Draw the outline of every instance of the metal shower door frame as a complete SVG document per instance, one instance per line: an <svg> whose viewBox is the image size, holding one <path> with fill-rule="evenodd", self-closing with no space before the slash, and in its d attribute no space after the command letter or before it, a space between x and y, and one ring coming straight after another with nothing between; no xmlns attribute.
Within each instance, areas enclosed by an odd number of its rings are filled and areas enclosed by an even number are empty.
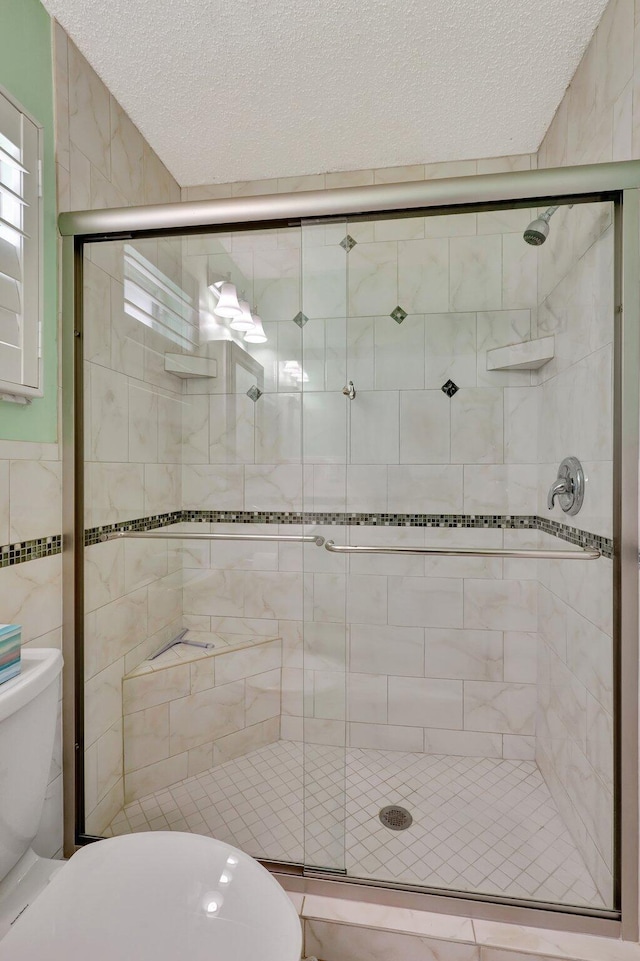
<svg viewBox="0 0 640 961"><path fill-rule="evenodd" d="M83 325L82 261L85 243L164 235L213 232L225 228L245 229L297 225L304 220L345 216L376 219L418 212L425 216L485 209L543 206L552 203L611 201L615 203L614 492L614 611L616 799L615 842L618 882L616 911L573 909L553 904L533 906L527 902L439 891L435 892L334 878L305 877L298 867L271 866L287 889L452 914L638 940L638 500L640 315L640 162L631 161L448 179L242 198L64 213L58 219L62 238L62 312L63 572L64 725L65 853L94 839L84 833L83 559L84 539L82 347Z"/></svg>

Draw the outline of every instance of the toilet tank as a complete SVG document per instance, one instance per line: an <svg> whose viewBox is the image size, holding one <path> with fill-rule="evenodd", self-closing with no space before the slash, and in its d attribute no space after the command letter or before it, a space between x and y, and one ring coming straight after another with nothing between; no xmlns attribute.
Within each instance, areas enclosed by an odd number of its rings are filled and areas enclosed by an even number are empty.
<svg viewBox="0 0 640 961"><path fill-rule="evenodd" d="M23 649L21 675L0 685L0 881L13 868L30 846L38 831L48 780L53 751L59 693L59 679L62 667L62 654L54 649Z"/></svg>

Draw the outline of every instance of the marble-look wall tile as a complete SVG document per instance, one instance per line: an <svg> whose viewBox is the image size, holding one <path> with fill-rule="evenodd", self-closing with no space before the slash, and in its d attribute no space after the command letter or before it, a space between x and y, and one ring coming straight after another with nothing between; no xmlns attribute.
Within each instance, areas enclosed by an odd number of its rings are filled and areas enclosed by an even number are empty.
<svg viewBox="0 0 640 961"><path fill-rule="evenodd" d="M439 754L453 756L503 758L503 738L501 734L471 731L449 730L441 730L434 728L424 728L424 753Z"/></svg>
<svg viewBox="0 0 640 961"><path fill-rule="evenodd" d="M361 391L358 395L358 403L353 405L351 413L351 464L391 464L399 462L399 391Z"/></svg>
<svg viewBox="0 0 640 961"><path fill-rule="evenodd" d="M464 626L475 629L527 631L536 631L537 621L537 586L535 582L522 580L503 581L466 579L464 583Z"/></svg>
<svg viewBox="0 0 640 961"><path fill-rule="evenodd" d="M503 680L503 638L500 631L491 631L443 629L428 628L425 632L425 656L424 673L426 677L471 680Z"/></svg>
<svg viewBox="0 0 640 961"><path fill-rule="evenodd" d="M78 146L91 162L106 178L110 178L110 97L109 92L74 44L69 40L68 46L69 96L69 128L71 141Z"/></svg>
<svg viewBox="0 0 640 961"><path fill-rule="evenodd" d="M110 134L111 178L114 185L131 203L144 203L143 185L143 171L144 141L141 134L115 99L110 96Z"/></svg>
<svg viewBox="0 0 640 961"><path fill-rule="evenodd" d="M113 662L124 656L136 643L144 640L147 634L147 594L146 587L118 598L94 611L90 629L85 636L85 677L90 678Z"/></svg>
<svg viewBox="0 0 640 961"><path fill-rule="evenodd" d="M355 673L370 673L382 675L397 675L422 676L424 671L424 632L422 628L366 625L354 623L350 627L350 653L349 670Z"/></svg>
<svg viewBox="0 0 640 961"><path fill-rule="evenodd" d="M390 677L388 684L388 718L390 724L438 728L455 729L463 727L463 681L425 678L399 677Z"/></svg>
<svg viewBox="0 0 640 961"><path fill-rule="evenodd" d="M417 466L404 463L400 466L389 466L388 471L388 508L389 512L408 513L457 513L462 511L463 493L462 469L457 466Z"/></svg>
<svg viewBox="0 0 640 961"><path fill-rule="evenodd" d="M435 313L425 316L425 388L439 390L446 381L450 379L459 387L475 387L477 383L476 358L476 313Z"/></svg>
<svg viewBox="0 0 640 961"><path fill-rule="evenodd" d="M39 637L59 627L62 622L62 606L61 555L37 559L2 570L2 616L4 623L21 624L23 642Z"/></svg>
<svg viewBox="0 0 640 961"><path fill-rule="evenodd" d="M537 492L538 480L536 467L530 465L483 465L464 465L464 513L471 514L535 514L537 509Z"/></svg>
<svg viewBox="0 0 640 961"><path fill-rule="evenodd" d="M450 238L450 288L449 309L459 312L471 310L499 310L502 305L501 248L501 236Z"/></svg>
<svg viewBox="0 0 640 961"><path fill-rule="evenodd" d="M467 729L509 734L533 735L535 728L536 685L513 684L477 681L464 681L464 724Z"/></svg>
<svg viewBox="0 0 640 961"><path fill-rule="evenodd" d="M463 583L460 579L434 577L426 578L404 577L389 577L389 624L403 626L428 627L462 627L463 623L462 599L463 595ZM484 627L483 623L471 626Z"/></svg>
<svg viewBox="0 0 640 961"><path fill-rule="evenodd" d="M169 703L164 703L134 713L128 714L124 717L124 771L128 773L169 757Z"/></svg>
<svg viewBox="0 0 640 961"><path fill-rule="evenodd" d="M397 303L409 314L437 313L449 309L449 242L445 239L430 239L402 241L398 243L397 252L398 287ZM372 313L383 312L379 309Z"/></svg>
<svg viewBox="0 0 640 961"><path fill-rule="evenodd" d="M459 391L451 400L451 463L501 463L503 459L503 391L497 388L472 388Z"/></svg>
<svg viewBox="0 0 640 961"><path fill-rule="evenodd" d="M233 465L185 465L182 469L182 492L183 506L187 509L243 510L244 505L244 477L242 467Z"/></svg>
<svg viewBox="0 0 640 961"><path fill-rule="evenodd" d="M61 494L62 466L60 462L18 460L10 462L10 483L5 491L6 495L5 505L10 508L10 522L7 538L3 543L27 540L58 532L61 526ZM4 474L6 483L7 463Z"/></svg>
<svg viewBox="0 0 640 961"><path fill-rule="evenodd" d="M374 324L374 364L375 368L374 385L376 390L417 389L424 387L424 318L420 315L409 315L399 326L390 316L376 318Z"/></svg>
<svg viewBox="0 0 640 961"><path fill-rule="evenodd" d="M188 752L184 752L159 761L152 763L129 773L125 779L124 803L129 803L165 787L176 783L186 778L188 773Z"/></svg>
<svg viewBox="0 0 640 961"><path fill-rule="evenodd" d="M245 711L245 686L243 681L238 681L176 700L170 702L169 733L170 753L174 755L186 751L202 743L213 740L243 728Z"/></svg>
<svg viewBox="0 0 640 961"><path fill-rule="evenodd" d="M442 940L358 926L313 920L305 920L305 950L326 961L369 961L375 957L387 958L391 961L401 958L405 961L480 961L479 949L475 944Z"/></svg>
<svg viewBox="0 0 640 961"><path fill-rule="evenodd" d="M390 723L384 724L378 724L351 722L348 726L348 741L350 747L377 750L402 751L422 752L424 741L422 727L402 726ZM337 727L336 744L340 744L340 735L345 736ZM305 719L305 734L310 723L309 719Z"/></svg>
<svg viewBox="0 0 640 961"><path fill-rule="evenodd" d="M427 465L450 463L451 401L439 388L438 390L400 390L400 462L404 464Z"/></svg>
<svg viewBox="0 0 640 961"><path fill-rule="evenodd" d="M94 364L91 371L91 459L98 461L126 462L128 458L128 387L127 378L122 374Z"/></svg>
<svg viewBox="0 0 640 961"><path fill-rule="evenodd" d="M396 242L387 241L376 243L359 243L349 254L349 289L348 312L350 316L377 316L392 312L399 303L398 286L398 254ZM418 309L413 311L420 313L425 311Z"/></svg>

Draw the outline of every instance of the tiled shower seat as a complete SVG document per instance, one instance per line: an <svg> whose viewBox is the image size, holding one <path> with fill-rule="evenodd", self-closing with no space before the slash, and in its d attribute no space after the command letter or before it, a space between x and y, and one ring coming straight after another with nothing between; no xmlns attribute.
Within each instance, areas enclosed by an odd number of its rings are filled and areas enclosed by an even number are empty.
<svg viewBox="0 0 640 961"><path fill-rule="evenodd" d="M185 638L215 645L210 650L182 645L170 649L152 661L144 661L123 678L125 800L129 802L261 746L277 741L280 735L282 638L189 631Z"/></svg>

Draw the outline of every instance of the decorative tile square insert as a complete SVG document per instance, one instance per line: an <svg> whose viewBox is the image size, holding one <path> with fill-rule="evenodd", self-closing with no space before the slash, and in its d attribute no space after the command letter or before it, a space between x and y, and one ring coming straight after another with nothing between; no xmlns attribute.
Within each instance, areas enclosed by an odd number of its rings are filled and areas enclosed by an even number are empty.
<svg viewBox="0 0 640 961"><path fill-rule="evenodd" d="M302 329L309 319L304 313L300 311L293 319L293 322L299 326Z"/></svg>
<svg viewBox="0 0 640 961"><path fill-rule="evenodd" d="M403 322L407 315L407 312L403 310L399 305L390 314L391 318L399 324Z"/></svg>
<svg viewBox="0 0 640 961"><path fill-rule="evenodd" d="M357 241L349 235L346 235L344 239L340 242L340 246L344 248L347 253L357 244Z"/></svg>
<svg viewBox="0 0 640 961"><path fill-rule="evenodd" d="M255 402L262 396L262 392L255 384L246 392L248 397Z"/></svg>
<svg viewBox="0 0 640 961"><path fill-rule="evenodd" d="M441 388L444 393L450 398L454 396L459 389L457 385L451 380L448 380Z"/></svg>

